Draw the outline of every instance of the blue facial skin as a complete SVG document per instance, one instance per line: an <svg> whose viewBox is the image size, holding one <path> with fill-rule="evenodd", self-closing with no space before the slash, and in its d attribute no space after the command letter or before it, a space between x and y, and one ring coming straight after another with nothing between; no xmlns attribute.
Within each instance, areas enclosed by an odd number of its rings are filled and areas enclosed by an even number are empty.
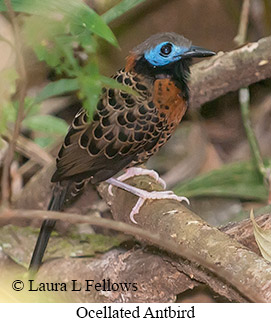
<svg viewBox="0 0 271 323"><path fill-rule="evenodd" d="M180 56L184 53L189 50L188 48L184 47L179 47L171 43L172 46L171 51L168 55L164 55L161 53L161 49L164 45L168 44L168 42L164 42L157 45L157 46L146 52L145 52L144 56L146 60L150 63L155 66L163 66L173 62L176 61L180 60Z"/></svg>

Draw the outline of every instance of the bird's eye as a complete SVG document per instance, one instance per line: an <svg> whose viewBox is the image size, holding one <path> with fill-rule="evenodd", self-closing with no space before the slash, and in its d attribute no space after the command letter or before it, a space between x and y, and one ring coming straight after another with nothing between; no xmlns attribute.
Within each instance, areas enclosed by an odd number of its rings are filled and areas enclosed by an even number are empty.
<svg viewBox="0 0 271 323"><path fill-rule="evenodd" d="M172 49L172 44L170 43L166 43L168 44L163 45L160 50L160 54L163 56L167 56L171 53Z"/></svg>

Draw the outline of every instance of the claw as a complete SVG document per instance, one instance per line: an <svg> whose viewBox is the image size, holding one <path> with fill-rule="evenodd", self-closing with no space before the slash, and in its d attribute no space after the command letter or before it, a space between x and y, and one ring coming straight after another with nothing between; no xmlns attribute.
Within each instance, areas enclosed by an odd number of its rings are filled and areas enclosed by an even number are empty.
<svg viewBox="0 0 271 323"><path fill-rule="evenodd" d="M144 192L139 198L136 204L133 208L130 214L130 218L133 223L137 224L137 222L134 217L135 215L139 213L140 209L143 205L146 200L151 199L171 199L176 200L180 202L185 201L189 206L190 204L190 202L188 198L182 196L178 196L172 191L157 191L149 192L142 190Z"/></svg>
<svg viewBox="0 0 271 323"><path fill-rule="evenodd" d="M136 204L133 208L130 214L130 218L133 223L137 224L137 222L134 217L135 215L139 213L140 209L146 200L151 199L171 199L176 200L180 202L185 201L188 205L190 204L189 200L185 197L181 196L178 196L171 191L157 191L149 192L130 185L119 180L120 179L111 178L107 180L107 183L110 184L108 190L110 195L111 193L112 195L112 187L113 185L120 188L125 190L139 197L139 198ZM125 176L127 174L125 174L121 176Z"/></svg>
<svg viewBox="0 0 271 323"><path fill-rule="evenodd" d="M108 187L108 192L110 196L113 196L112 188L113 186L111 183Z"/></svg>

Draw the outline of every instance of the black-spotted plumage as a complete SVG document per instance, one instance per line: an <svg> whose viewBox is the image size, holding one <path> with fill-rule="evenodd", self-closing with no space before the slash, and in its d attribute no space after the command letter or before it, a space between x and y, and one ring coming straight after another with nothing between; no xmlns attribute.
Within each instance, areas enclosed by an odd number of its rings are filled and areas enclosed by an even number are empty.
<svg viewBox="0 0 271 323"><path fill-rule="evenodd" d="M110 178L123 169L144 162L164 145L181 120L187 108L189 93L187 84L191 57L201 57L214 55L213 52L191 45L190 41L175 33L164 33L154 35L132 50L127 59L125 68L117 72L113 77L118 82L129 87L139 94L135 95L116 89L104 89L92 122L88 124L88 118L84 109L80 110L74 119L58 155L55 172L52 178L55 185L48 209L56 211L61 210L66 200L75 197L83 189L86 182L90 180L94 184ZM52 230L55 224L55 220L47 220L43 223L30 264L30 272L35 273L39 268Z"/></svg>
<svg viewBox="0 0 271 323"><path fill-rule="evenodd" d="M74 119L57 158L57 169L52 178L52 182L58 182L64 180L80 181L85 178L89 179L93 183L101 182L113 176L125 167L141 163L148 158L154 153L153 148L157 146L157 143L164 144L160 140L164 130L167 126L166 122L159 118L158 110L153 102L153 80L141 77L134 72L127 72L122 68L114 77L117 81L130 87L138 93L138 96L126 93L117 89L108 89L104 91L100 100L97 106L97 110L93 116L93 120L89 125L86 111L82 108L77 114Z"/></svg>

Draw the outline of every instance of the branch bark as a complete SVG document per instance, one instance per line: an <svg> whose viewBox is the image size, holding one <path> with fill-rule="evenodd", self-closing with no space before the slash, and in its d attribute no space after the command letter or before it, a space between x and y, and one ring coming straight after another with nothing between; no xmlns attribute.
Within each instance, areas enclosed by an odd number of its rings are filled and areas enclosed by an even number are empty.
<svg viewBox="0 0 271 323"><path fill-rule="evenodd" d="M240 292L240 294L252 301L265 302L271 302L271 268L269 263L237 242L216 228L210 226L195 214L176 201L170 200L152 200L145 203L136 219L138 226L145 228L152 232L158 233L163 241L171 241L177 245L184 247L190 251L184 257L204 267L215 275L222 281L226 282ZM110 205L114 220L126 222L130 222L129 215L138 198L120 189L115 189L115 196L112 198L108 193L106 185L102 184L99 189L102 196ZM129 183L135 186L148 190L157 190L157 184L153 182L149 179L138 176L130 179ZM194 258L197 254L197 260Z"/></svg>
<svg viewBox="0 0 271 323"><path fill-rule="evenodd" d="M19 135L16 142L15 149L17 151L28 158L40 165L45 166L49 163L53 162L54 158L42 148L34 142L32 140L28 139L22 135ZM10 143L12 139L12 137L10 133L6 134L2 137Z"/></svg>
<svg viewBox="0 0 271 323"><path fill-rule="evenodd" d="M175 275L179 280L174 282L175 290L175 295L189 286L193 287L200 282L204 282L219 294L224 296L231 300L242 302L246 300L265 302L271 302L271 268L269 263L259 256L216 228L211 227L192 212L176 201L166 200L153 200L145 203L136 219L139 224L131 230L122 223L121 227L116 221L116 226L111 228L124 231L134 235L145 243L150 243L170 252L170 256L163 254L162 258L166 263L175 268ZM99 190L104 199L110 204L114 219L118 221L129 222L129 212L135 203L136 199L132 194L113 188L114 197L108 195L107 184L100 184ZM103 219L95 219L95 223L89 218L56 213L43 211L44 215L36 212L35 217L48 216L75 223L81 221L98 225L102 225ZM99 264L99 260L80 260L83 269L94 261L95 267L99 269L96 277L107 277L110 272L115 278L118 273L112 271L111 264L105 265L104 260ZM55 260L42 266L39 277L45 277L50 274L63 275L61 261L60 268L56 266ZM145 189L159 189L151 178L138 176L130 180L132 184ZM126 300L138 301L143 299L142 290L140 295L132 293ZM24 217L33 218L29 211L17 210L17 217ZM36 184L34 180L26 188L31 194L35 189ZM144 273L140 280L144 286L150 278ZM138 272L132 263L127 263L131 269L130 278L134 278L132 271ZM159 286L166 285L165 281L169 278L162 274ZM26 206L24 197L16 203L17 207ZM43 181L48 184L48 174L43 173ZM148 301L158 301L158 295L154 296L155 300L151 300L149 292L145 297L150 297ZM139 231L141 227L151 232L146 234ZM43 183L37 176L36 180L41 187ZM125 272L118 272L121 279L125 276ZM115 258L124 257L122 253ZM68 268L72 268L70 259ZM75 267L79 266L76 259ZM156 261L153 257L150 263ZM67 268L67 274L72 275ZM159 300L167 301L163 297ZM108 271L110 266L112 272ZM172 289L170 293L172 298Z"/></svg>
<svg viewBox="0 0 271 323"><path fill-rule="evenodd" d="M246 87L252 84L271 77L271 50L271 36L269 37L263 38L256 42L250 43L240 48L226 53L220 52L215 56L192 66L191 73L190 89L191 89L190 107L193 109L199 108L203 104L219 97L231 91L235 91L242 87Z"/></svg>

